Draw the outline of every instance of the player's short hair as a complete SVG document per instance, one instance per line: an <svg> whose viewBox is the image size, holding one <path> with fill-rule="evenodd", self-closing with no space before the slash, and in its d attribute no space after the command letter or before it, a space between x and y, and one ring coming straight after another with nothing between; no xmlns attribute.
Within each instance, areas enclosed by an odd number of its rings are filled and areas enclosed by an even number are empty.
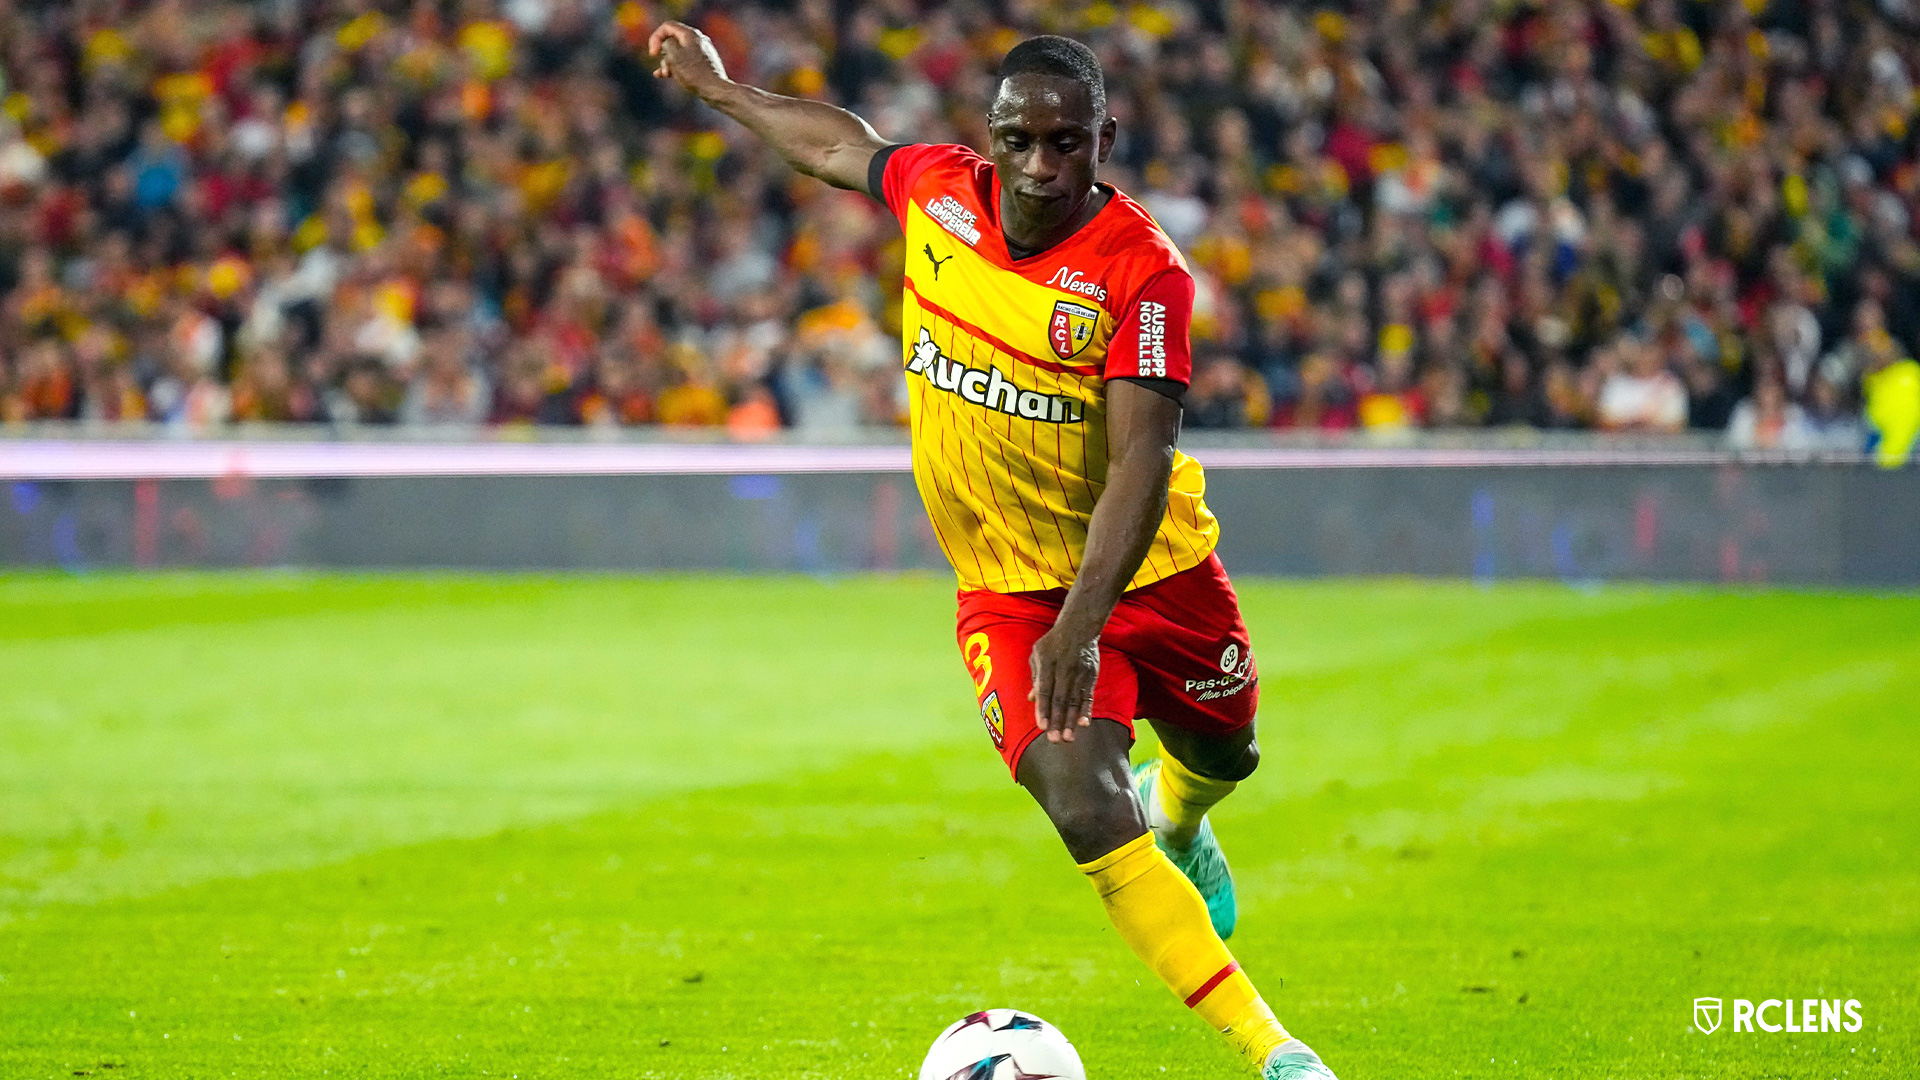
<svg viewBox="0 0 1920 1080"><path fill-rule="evenodd" d="M1036 74L1068 79L1081 83L1087 91L1097 116L1104 116L1106 108L1106 94L1103 70L1095 53L1082 42L1059 35L1039 35L1021 42L1008 52L1001 63L999 74L1002 79L1021 74Z"/></svg>

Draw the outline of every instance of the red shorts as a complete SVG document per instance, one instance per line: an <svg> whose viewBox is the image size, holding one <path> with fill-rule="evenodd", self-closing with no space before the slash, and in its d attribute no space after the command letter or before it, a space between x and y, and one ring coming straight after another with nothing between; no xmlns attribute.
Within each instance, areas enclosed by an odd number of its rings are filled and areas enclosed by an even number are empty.
<svg viewBox="0 0 1920 1080"><path fill-rule="evenodd" d="M1093 717L1117 721L1133 732L1135 719L1150 719L1202 734L1219 735L1237 731L1253 721L1257 702L1257 679L1247 631L1231 585L1216 555L1181 573L1122 595L1100 638L1101 665L1093 700ZM1031 700L1030 654L1037 640L1051 629L1067 594L1064 589L1020 593L960 592L957 639L975 686L985 727L1015 776L1022 753L1039 733Z"/></svg>

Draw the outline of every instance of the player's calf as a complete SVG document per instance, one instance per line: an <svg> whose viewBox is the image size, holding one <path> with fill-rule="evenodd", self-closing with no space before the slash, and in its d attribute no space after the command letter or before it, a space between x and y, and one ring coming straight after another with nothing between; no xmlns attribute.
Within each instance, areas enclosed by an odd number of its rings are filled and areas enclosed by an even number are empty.
<svg viewBox="0 0 1920 1080"><path fill-rule="evenodd" d="M1099 895L1118 934L1186 1006L1221 1033L1252 1067L1262 1070L1289 1036L1211 926L1206 905L1192 884L1145 833L1126 846L1080 866Z"/></svg>
<svg viewBox="0 0 1920 1080"><path fill-rule="evenodd" d="M1238 780L1218 779L1197 772L1174 755L1162 752L1154 782L1142 786L1142 796L1151 800L1145 809L1150 824L1161 844L1175 854L1192 848L1206 824L1207 812L1237 789Z"/></svg>
<svg viewBox="0 0 1920 1080"><path fill-rule="evenodd" d="M1237 924L1237 897L1230 870L1205 814L1205 806L1197 805L1191 791L1183 788L1177 795L1168 779L1178 776L1182 785L1195 782L1177 760L1163 754L1160 760L1144 763L1133 771L1138 793L1158 846L1204 898L1213 930L1223 940L1231 937ZM1233 787L1223 783L1205 805L1209 807ZM1168 813L1168 805L1178 807L1183 819L1175 821Z"/></svg>
<svg viewBox="0 0 1920 1080"><path fill-rule="evenodd" d="M1263 1069L1289 1037L1215 931L1209 907L1188 877L1161 851L1149 833L1140 801L1134 797L1127 765L1130 735L1121 724L1098 720L1072 743L1033 742L1022 756L1015 775L1042 805L1095 889L1120 937L1163 980L1181 1001L1222 1034L1254 1069Z"/></svg>

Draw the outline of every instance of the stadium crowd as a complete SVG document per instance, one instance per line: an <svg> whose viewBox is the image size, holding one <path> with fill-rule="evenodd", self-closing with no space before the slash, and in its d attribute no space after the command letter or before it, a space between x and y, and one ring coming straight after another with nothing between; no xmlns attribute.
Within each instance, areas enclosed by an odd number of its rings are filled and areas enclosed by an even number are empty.
<svg viewBox="0 0 1920 1080"><path fill-rule="evenodd" d="M1859 448L1874 437L1903 454L1920 419L1920 236L1920 6L1909 0L1388 0L1305 5L1232 0L779 2L693 6L600 0L0 1L0 418L458 425L711 425L749 439L787 426L825 435L901 421L897 230L876 203L792 175L759 142L650 75L644 36L662 17L688 17L711 33L735 78L848 105L894 141L984 143L997 59L1025 33L1055 30L1090 42L1105 63L1121 135L1105 178L1142 200L1189 255L1199 286L1189 426L1336 429L1503 425L1633 431L1723 430L1738 446Z"/></svg>

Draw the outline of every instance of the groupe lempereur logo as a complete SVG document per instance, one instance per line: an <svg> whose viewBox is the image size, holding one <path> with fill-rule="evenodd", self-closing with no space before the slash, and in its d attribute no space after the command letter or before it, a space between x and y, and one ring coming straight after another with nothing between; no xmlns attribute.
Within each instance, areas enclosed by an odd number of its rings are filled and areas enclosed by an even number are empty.
<svg viewBox="0 0 1920 1080"><path fill-rule="evenodd" d="M1732 1006L1732 1029L1736 1032L1793 1032L1798 1033L1859 1032L1862 1028L1861 1002L1856 999L1766 999L1756 1003L1747 999L1734 999ZM1711 1034L1720 1028L1723 1018L1723 1001L1719 998L1694 998L1694 1024L1702 1033Z"/></svg>

